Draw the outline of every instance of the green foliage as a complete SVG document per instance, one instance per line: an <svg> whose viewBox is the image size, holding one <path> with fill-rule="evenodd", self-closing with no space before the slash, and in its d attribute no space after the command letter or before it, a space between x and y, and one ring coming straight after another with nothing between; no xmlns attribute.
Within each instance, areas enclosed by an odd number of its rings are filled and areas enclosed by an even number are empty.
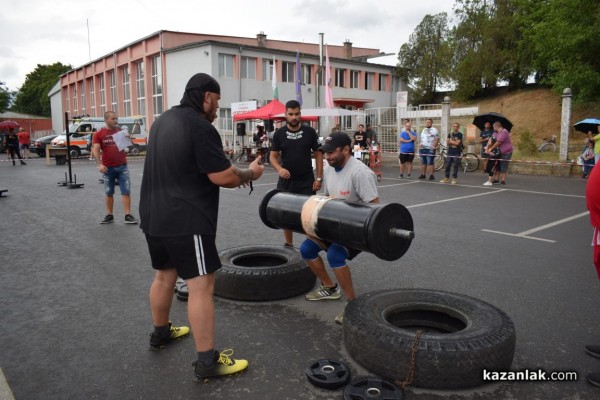
<svg viewBox="0 0 600 400"><path fill-rule="evenodd" d="M448 81L448 60L450 56L448 18L446 12L434 15L426 15L409 38L409 43L403 44L400 49L398 58L401 66L407 68L407 73L410 84L411 98L421 102L426 102L431 100L435 91Z"/></svg>
<svg viewBox="0 0 600 400"><path fill-rule="evenodd" d="M6 111L10 106L12 99L15 95L15 93L10 91L9 90L6 86L5 83L0 81L0 113L2 113Z"/></svg>
<svg viewBox="0 0 600 400"><path fill-rule="evenodd" d="M559 94L568 86L572 89L575 102L592 101L600 99L600 8L599 0L455 0L453 28L449 29L449 20L445 13L425 16L410 37L409 42L402 45L399 52L399 66L408 68L407 76L415 100L431 100L434 91L441 85L453 85L455 89L454 98L465 100L479 96L500 85L507 85L512 89L522 88L532 77L539 83L552 87Z"/></svg>
<svg viewBox="0 0 600 400"><path fill-rule="evenodd" d="M528 129L526 129L521 132L519 140L517 144L517 147L521 154L526 155L531 155L537 152L537 146L531 133Z"/></svg>
<svg viewBox="0 0 600 400"><path fill-rule="evenodd" d="M59 62L49 65L42 65L38 64L35 70L28 74L24 83L17 95L12 110L14 111L36 115L50 117L51 113L50 106L50 100L48 96L49 91L57 82L60 76L73 68L69 65L64 65Z"/></svg>

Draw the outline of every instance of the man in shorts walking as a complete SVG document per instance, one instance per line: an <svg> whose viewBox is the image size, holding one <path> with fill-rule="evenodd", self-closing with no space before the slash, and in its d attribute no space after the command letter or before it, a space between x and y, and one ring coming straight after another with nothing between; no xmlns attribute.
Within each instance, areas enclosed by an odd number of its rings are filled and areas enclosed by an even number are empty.
<svg viewBox="0 0 600 400"><path fill-rule="evenodd" d="M317 191L321 189L323 173L323 156L319 149L318 135L314 129L309 126L301 124L301 106L295 99L286 103L285 117L287 122L286 126L280 128L274 133L270 155L270 163L280 176L276 187L296 194L314 195ZM289 230L284 230L284 245L293 247L293 232ZM316 166L316 180L313 172L311 154L314 154Z"/></svg>
<svg viewBox="0 0 600 400"><path fill-rule="evenodd" d="M120 132L118 124L118 117L116 113L112 111L107 111L104 115L106 126L96 133L93 138L93 153L98 164L98 170L104 175L105 195L105 203L106 215L100 224L108 224L114 222L113 211L114 201L115 181L118 181L121 194L124 213L124 219L126 224L137 224L138 220L131 214L131 201L130 194L131 188L130 175L127 164L126 154L124 150L119 150L112 136Z"/></svg>
<svg viewBox="0 0 600 400"><path fill-rule="evenodd" d="M198 73L188 81L180 104L163 113L153 124L150 133L142 181L140 201L141 228L145 234L155 277L150 289L150 305L154 329L150 337L150 348L156 350L188 334L189 327L172 327L169 317L174 287L178 276L186 281L188 289L188 317L192 330L197 356L194 366L194 380L201 382L204 378L234 374L248 368L247 360L230 358L233 350L216 351L214 337L215 321L213 297L215 273L221 266L215 240L218 217L220 187L233 188L243 186L262 175L265 166L260 165L261 157L257 157L246 170L234 167L224 153L220 135L212 123L216 118L220 96L220 85L215 79L205 73Z"/></svg>

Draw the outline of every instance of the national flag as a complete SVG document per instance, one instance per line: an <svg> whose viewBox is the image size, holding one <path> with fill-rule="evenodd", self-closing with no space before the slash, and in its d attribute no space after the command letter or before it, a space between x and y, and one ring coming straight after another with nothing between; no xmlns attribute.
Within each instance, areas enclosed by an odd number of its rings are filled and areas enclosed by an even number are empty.
<svg viewBox="0 0 600 400"><path fill-rule="evenodd" d="M301 85L301 67L299 55L299 52L297 52L296 57L296 100L298 101L301 106L303 102L302 98Z"/></svg>
<svg viewBox="0 0 600 400"><path fill-rule="evenodd" d="M325 97L326 109L330 109L334 107L332 91L331 84L331 74L329 58L328 54L327 45L325 47L326 59L325 84L326 82L325 89Z"/></svg>
<svg viewBox="0 0 600 400"><path fill-rule="evenodd" d="M273 95L273 99L279 99L278 92L277 82L276 77L276 66L275 57L273 57L273 62L272 85Z"/></svg>

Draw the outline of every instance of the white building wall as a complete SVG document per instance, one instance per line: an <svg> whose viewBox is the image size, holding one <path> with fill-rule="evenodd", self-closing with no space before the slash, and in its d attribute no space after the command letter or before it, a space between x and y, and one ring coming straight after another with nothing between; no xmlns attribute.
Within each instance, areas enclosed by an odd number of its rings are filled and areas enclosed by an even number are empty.
<svg viewBox="0 0 600 400"><path fill-rule="evenodd" d="M56 133L61 133L65 129L64 124L64 114L62 104L60 80L51 90L48 95L50 99L51 115L53 131Z"/></svg>

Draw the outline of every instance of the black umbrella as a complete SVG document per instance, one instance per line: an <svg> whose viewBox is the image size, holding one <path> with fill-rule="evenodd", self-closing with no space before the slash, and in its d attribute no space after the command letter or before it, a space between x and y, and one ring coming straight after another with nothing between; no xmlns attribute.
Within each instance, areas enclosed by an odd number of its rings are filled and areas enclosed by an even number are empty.
<svg viewBox="0 0 600 400"><path fill-rule="evenodd" d="M501 122L502 126L509 131L512 129L513 125L505 116L499 113L492 112L476 115L472 123L477 126L481 130L485 129L484 125L487 122L493 123L497 121Z"/></svg>
<svg viewBox="0 0 600 400"><path fill-rule="evenodd" d="M592 118L587 118L574 124L575 131L579 131L587 134L590 130L594 135L598 133L598 129L597 126L600 125L600 119Z"/></svg>

